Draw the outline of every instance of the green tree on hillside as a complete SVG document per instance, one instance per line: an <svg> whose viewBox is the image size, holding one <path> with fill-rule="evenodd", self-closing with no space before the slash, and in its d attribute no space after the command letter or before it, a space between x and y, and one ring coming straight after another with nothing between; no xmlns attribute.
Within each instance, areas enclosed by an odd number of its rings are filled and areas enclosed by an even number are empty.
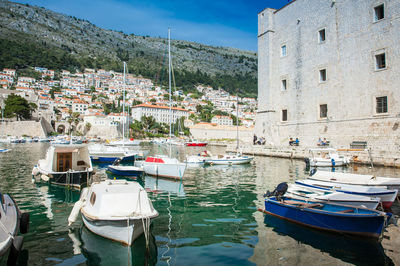
<svg viewBox="0 0 400 266"><path fill-rule="evenodd" d="M27 100L20 96L18 95L12 94L10 95L9 95L5 101L4 116L8 118L10 118L16 116L18 121L19 120L26 119L30 119L31 117L31 112L34 110L35 106L29 104Z"/></svg>

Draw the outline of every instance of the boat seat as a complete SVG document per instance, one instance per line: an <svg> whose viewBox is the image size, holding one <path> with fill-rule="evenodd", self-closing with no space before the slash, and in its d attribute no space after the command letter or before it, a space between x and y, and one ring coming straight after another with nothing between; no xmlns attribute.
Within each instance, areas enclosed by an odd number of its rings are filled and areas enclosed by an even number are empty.
<svg viewBox="0 0 400 266"><path fill-rule="evenodd" d="M303 208L316 208L323 207L323 204L317 203L313 203L315 204L308 204L301 207Z"/></svg>
<svg viewBox="0 0 400 266"><path fill-rule="evenodd" d="M354 212L354 209L344 209L346 210L338 211L338 213L350 213Z"/></svg>

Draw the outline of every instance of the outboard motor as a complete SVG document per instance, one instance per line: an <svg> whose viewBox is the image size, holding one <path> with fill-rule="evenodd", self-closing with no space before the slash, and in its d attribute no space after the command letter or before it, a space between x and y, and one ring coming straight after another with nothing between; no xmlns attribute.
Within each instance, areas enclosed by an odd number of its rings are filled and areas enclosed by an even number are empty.
<svg viewBox="0 0 400 266"><path fill-rule="evenodd" d="M119 165L122 160L121 158L117 158L113 163L113 165L117 166L118 165Z"/></svg>
<svg viewBox="0 0 400 266"><path fill-rule="evenodd" d="M264 195L264 197L268 197L275 196L277 200L281 200L280 199L286 192L288 188L288 186L286 182L281 182L283 183L278 184L274 191L270 192L271 191L267 191Z"/></svg>
<svg viewBox="0 0 400 266"><path fill-rule="evenodd" d="M311 168L310 175L311 176L313 176L317 171L316 167L315 169L314 167L312 170Z"/></svg>
<svg viewBox="0 0 400 266"><path fill-rule="evenodd" d="M308 158L304 158L304 163L305 161L306 166L310 166L310 159Z"/></svg>

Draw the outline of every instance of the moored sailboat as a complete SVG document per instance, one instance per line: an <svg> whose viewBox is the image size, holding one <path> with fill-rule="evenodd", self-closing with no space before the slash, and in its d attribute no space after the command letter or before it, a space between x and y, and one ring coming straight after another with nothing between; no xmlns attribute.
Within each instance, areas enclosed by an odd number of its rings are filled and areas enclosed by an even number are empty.
<svg viewBox="0 0 400 266"><path fill-rule="evenodd" d="M145 173L150 175L164 177L168 178L179 179L183 178L184 173L186 169L186 164L182 163L177 159L171 157L171 142L169 142L169 156L163 155L148 156L142 165ZM170 28L168 31L168 41L169 75L169 139L172 140L172 132L171 125L172 121L171 104L171 75L172 67L170 47Z"/></svg>

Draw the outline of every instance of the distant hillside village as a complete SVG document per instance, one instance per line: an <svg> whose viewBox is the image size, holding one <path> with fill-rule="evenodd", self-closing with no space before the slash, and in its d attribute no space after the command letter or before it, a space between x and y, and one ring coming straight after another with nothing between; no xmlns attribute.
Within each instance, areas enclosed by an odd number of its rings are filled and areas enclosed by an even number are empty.
<svg viewBox="0 0 400 266"><path fill-rule="evenodd" d="M30 103L34 103L32 112L31 119L36 120L44 119L52 125L54 131L60 134L66 134L73 131L94 136L115 137L116 128L120 128L123 121L131 123L135 121L140 121L145 117L153 117L156 123L169 123L169 98L168 89L155 85L152 80L128 74L126 75L125 96L125 118L122 114L124 81L122 73L100 69L96 70L87 68L82 72L71 73L70 71L64 70L59 73L43 67L34 67L30 76L18 75L16 69L4 69L0 74L0 105L3 111L7 108L5 104L8 97L13 94L20 96ZM183 121L182 127L194 127L199 128L213 126L231 126L236 124L236 103L238 102L238 116L242 127L253 128L255 121L255 112L257 108L257 102L255 98L238 98L221 89L216 89L199 85L196 92L184 94L182 90L172 91L172 123ZM9 114L5 121L15 121L18 117Z"/></svg>

